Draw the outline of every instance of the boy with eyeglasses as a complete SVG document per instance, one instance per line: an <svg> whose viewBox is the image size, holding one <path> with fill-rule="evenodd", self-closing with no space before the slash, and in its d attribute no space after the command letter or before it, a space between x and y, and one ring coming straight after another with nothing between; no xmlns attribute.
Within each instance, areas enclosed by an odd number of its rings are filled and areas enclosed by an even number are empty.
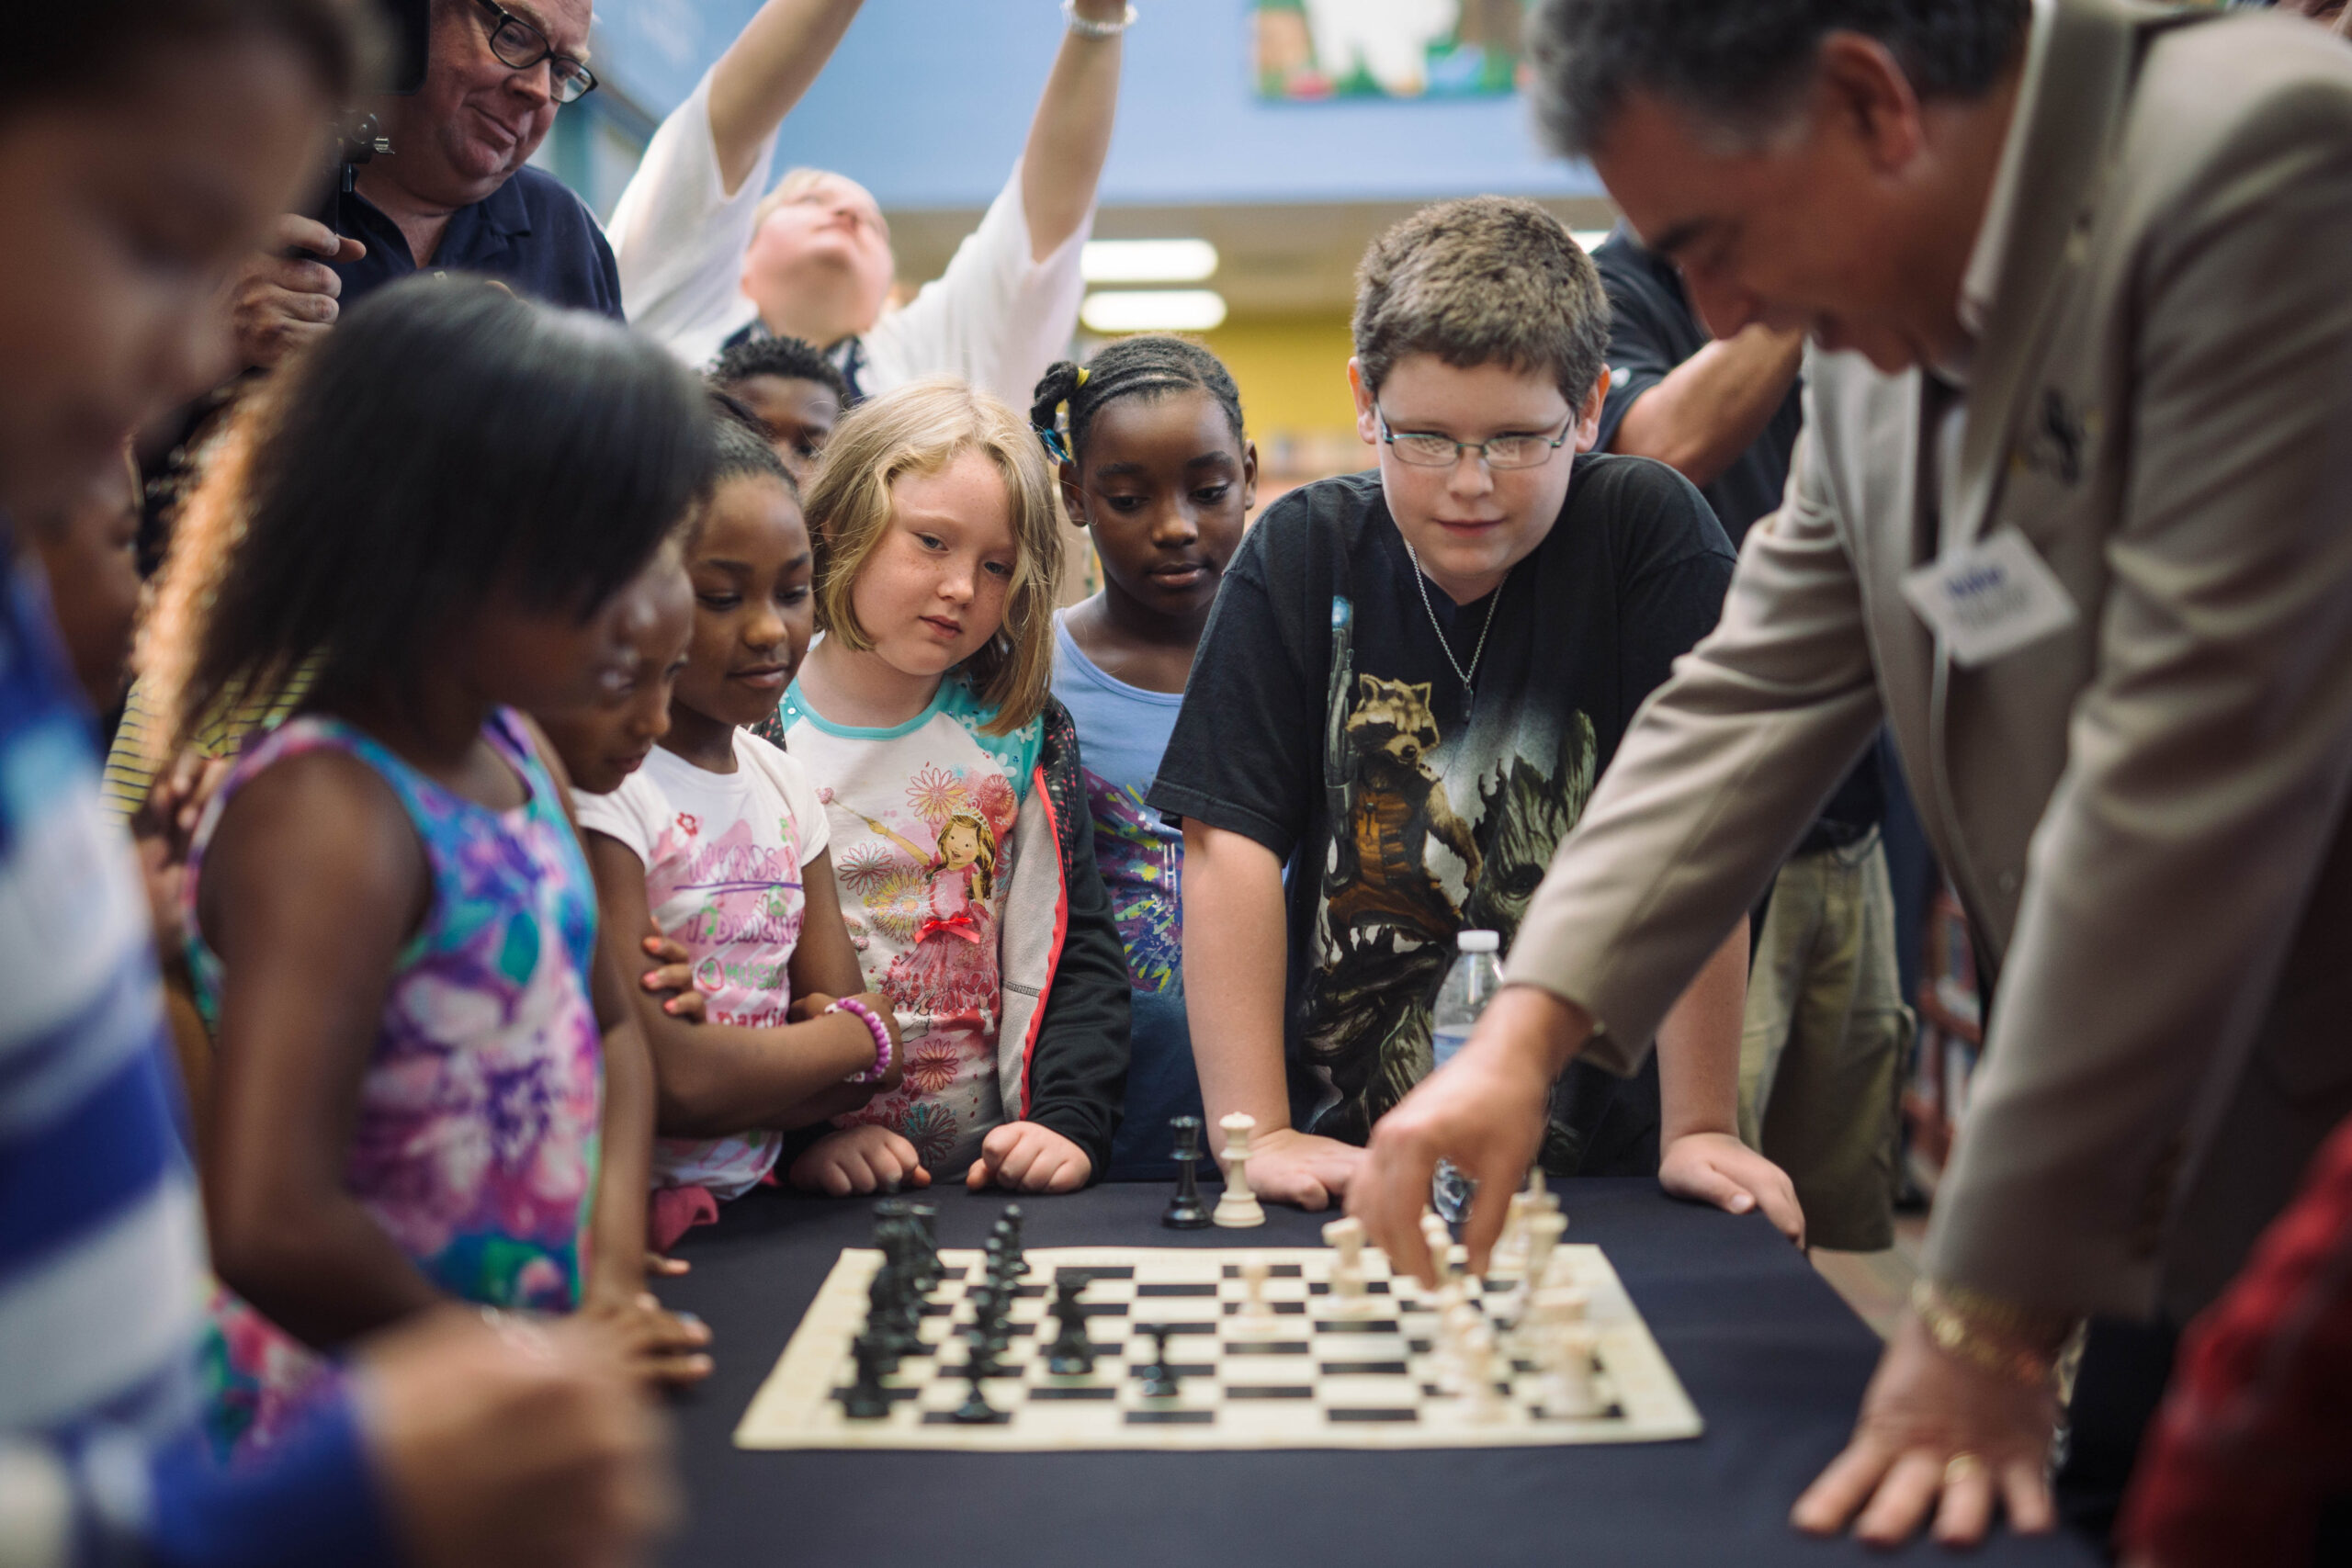
<svg viewBox="0 0 2352 1568"><path fill-rule="evenodd" d="M1257 1121L1249 1176L1259 1195L1319 1209L1344 1192L1374 1122L1431 1067L1430 1012L1463 929L1496 930L1507 947L1532 893L1640 703L1717 617L1735 555L1704 501L1680 475L1650 460L1590 454L1605 389L1609 311L1594 266L1559 221L1532 203L1484 197L1425 209L1374 241L1360 269L1350 386L1378 469L1301 487L1270 507L1228 566L1149 802L1185 827L1184 943L1190 1030L1209 1117L1244 1111ZM1554 1174L1659 1174L1670 1190L1739 1212L1760 1207L1793 1238L1803 1224L1786 1178L1736 1140L1736 1067L1746 947L1737 931L1659 1030L1658 1067L1629 1081L1577 1065L1554 1086L1543 1162Z"/></svg>

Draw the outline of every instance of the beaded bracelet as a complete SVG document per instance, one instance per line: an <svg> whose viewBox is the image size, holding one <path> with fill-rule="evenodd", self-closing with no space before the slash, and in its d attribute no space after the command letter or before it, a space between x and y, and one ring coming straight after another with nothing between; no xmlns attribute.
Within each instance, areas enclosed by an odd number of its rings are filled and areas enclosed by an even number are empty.
<svg viewBox="0 0 2352 1568"><path fill-rule="evenodd" d="M1125 6L1123 17L1115 22L1100 21L1079 16L1076 9L1076 0L1062 0L1061 10L1066 19L1068 29L1080 37L1098 40L1116 38L1134 24L1137 18L1136 7L1131 4Z"/></svg>
<svg viewBox="0 0 2352 1568"><path fill-rule="evenodd" d="M854 998L842 998L832 1003L825 1010L828 1013L846 1012L862 1020L875 1040L876 1060L872 1067L851 1076L842 1081L852 1084L876 1083L887 1076L892 1062L892 1044L888 1026L873 1010Z"/></svg>

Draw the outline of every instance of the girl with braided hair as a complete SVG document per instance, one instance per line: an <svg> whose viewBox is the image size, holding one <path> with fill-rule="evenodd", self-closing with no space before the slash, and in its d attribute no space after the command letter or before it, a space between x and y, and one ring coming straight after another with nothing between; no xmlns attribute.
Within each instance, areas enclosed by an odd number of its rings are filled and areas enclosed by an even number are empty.
<svg viewBox="0 0 2352 1568"><path fill-rule="evenodd" d="M1125 1117L1112 1151L1111 1178L1142 1179L1172 1174L1169 1118L1203 1112L1184 1010L1180 949L1181 834L1143 804L1182 704L1182 693L1227 560L1240 541L1253 501L1258 462L1231 375L1208 349L1177 337L1148 335L1108 344L1083 369L1067 361L1052 367L1038 385L1031 419L1060 463L1061 491L1072 520L1090 530L1103 570L1102 591L1057 615L1055 690L1077 724L1097 857L1128 955L1134 1026Z"/></svg>

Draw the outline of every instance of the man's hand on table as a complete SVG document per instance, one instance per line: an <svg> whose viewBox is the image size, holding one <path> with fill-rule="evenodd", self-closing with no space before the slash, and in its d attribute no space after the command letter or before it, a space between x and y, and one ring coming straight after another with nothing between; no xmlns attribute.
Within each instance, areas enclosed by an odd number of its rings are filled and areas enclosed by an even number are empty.
<svg viewBox="0 0 2352 1568"><path fill-rule="evenodd" d="M1346 1190L1348 1212L1364 1222L1368 1241L1385 1251L1393 1268L1434 1285L1433 1267L1419 1226L1438 1160L1447 1159L1479 1186L1464 1232L1472 1272L1483 1271L1503 1224L1510 1196L1519 1187L1539 1150L1555 1069L1551 1066L1589 1035L1589 1023L1578 1009L1548 993L1524 987L1507 987L1487 1009L1469 1042L1443 1068L1426 1078L1374 1124L1362 1166ZM1253 1186L1258 1185L1258 1161L1250 1168Z"/></svg>
<svg viewBox="0 0 2352 1568"><path fill-rule="evenodd" d="M1742 1143L1736 1136L1724 1133L1695 1133L1674 1139L1666 1149L1659 1169L1659 1183L1671 1196L1711 1204L1735 1214L1758 1210L1794 1244L1804 1246L1804 1219L1791 1179L1779 1167Z"/></svg>
<svg viewBox="0 0 2352 1568"><path fill-rule="evenodd" d="M1333 1139L1283 1127L1253 1133L1247 1169L1251 1190L1261 1200L1293 1204L1310 1212L1320 1212L1349 1192L1368 1151Z"/></svg>
<svg viewBox="0 0 2352 1568"><path fill-rule="evenodd" d="M1934 1538L1947 1546L1972 1545L1986 1535L1996 1497L2019 1533L2043 1533L2054 1527L2054 1506L2044 1477L2059 1409L2048 1384L2030 1385L1961 1359L1939 1348L1916 1312L1906 1312L1872 1379L1849 1444L1797 1502L1790 1517L1798 1529L1817 1535L1836 1534L1852 1521L1856 1537L1878 1547L1900 1544L1933 1517Z"/></svg>

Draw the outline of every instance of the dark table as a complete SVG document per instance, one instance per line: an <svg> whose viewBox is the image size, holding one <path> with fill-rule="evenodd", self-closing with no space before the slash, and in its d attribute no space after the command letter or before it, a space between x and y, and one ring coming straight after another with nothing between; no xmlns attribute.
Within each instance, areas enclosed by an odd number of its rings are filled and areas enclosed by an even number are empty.
<svg viewBox="0 0 2352 1568"><path fill-rule="evenodd" d="M1889 1561L1849 1541L1815 1542L1793 1534L1784 1520L1792 1499L1841 1446L1879 1350L1877 1338L1767 1223L1669 1201L1647 1179L1555 1183L1571 1224L1565 1241L1601 1245L1708 1425L1702 1438L1679 1443L1510 1450L1353 1451L1021 1453L736 1451L730 1433L842 1247L866 1245L871 1205L755 1191L680 1245L693 1272L661 1288L671 1305L699 1314L715 1332L718 1371L675 1408L691 1517L666 1557L673 1564L919 1564L928 1568L1117 1568L1500 1563L1808 1564ZM1271 1206L1262 1230L1175 1232L1158 1224L1169 1187L1111 1185L1062 1198L1023 1199L1026 1246L1319 1246L1322 1216ZM2002 1538L1965 1559L1917 1542L1894 1562L2092 1565L2098 1557L2073 1538ZM942 1246L978 1247L1006 1200L948 1188L937 1195Z"/></svg>

